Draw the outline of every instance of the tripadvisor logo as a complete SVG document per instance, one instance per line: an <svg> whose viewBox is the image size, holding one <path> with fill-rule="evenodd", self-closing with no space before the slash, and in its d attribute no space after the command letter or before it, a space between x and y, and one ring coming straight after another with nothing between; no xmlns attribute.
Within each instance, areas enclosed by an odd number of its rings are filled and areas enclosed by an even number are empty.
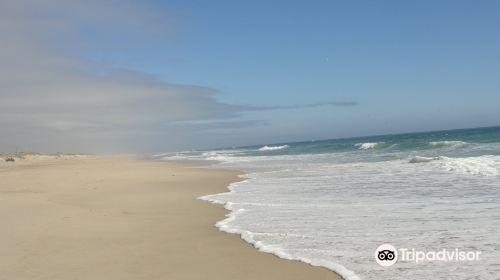
<svg viewBox="0 0 500 280"><path fill-rule="evenodd" d="M381 244L375 251L375 259L378 264L382 266L387 267L394 265L398 260L398 256L401 261L418 263L425 261L455 262L474 261L479 261L481 251L463 251L456 248L452 250L444 249L433 251L419 251L415 249L402 248L396 249L392 244Z"/></svg>
<svg viewBox="0 0 500 280"><path fill-rule="evenodd" d="M379 265L387 267L387 266L391 266L397 262L398 256L396 248L390 244L382 244L376 249L375 254L375 259L376 261Z"/></svg>

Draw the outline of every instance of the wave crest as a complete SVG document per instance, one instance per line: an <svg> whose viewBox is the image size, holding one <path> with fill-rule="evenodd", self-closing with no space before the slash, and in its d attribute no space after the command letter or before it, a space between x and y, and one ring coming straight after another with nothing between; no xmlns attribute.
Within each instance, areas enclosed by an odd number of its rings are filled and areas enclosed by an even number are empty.
<svg viewBox="0 0 500 280"><path fill-rule="evenodd" d="M442 157L428 157L418 156L414 156L407 162L412 163L423 163L432 161L436 160L440 160L444 158Z"/></svg>
<svg viewBox="0 0 500 280"><path fill-rule="evenodd" d="M355 144L355 148L356 147L361 150L364 150L376 148L376 147L381 145L385 143L383 142L370 142L366 143L359 143Z"/></svg>
<svg viewBox="0 0 500 280"><path fill-rule="evenodd" d="M493 156L479 156L481 157L459 158L451 158L443 157L445 160L440 164L445 170L462 174L478 175L485 176L496 176L500 175L500 158Z"/></svg>
<svg viewBox="0 0 500 280"><path fill-rule="evenodd" d="M269 151L280 150L285 149L289 147L288 145L274 146L268 146L266 145L258 149L260 151Z"/></svg>
<svg viewBox="0 0 500 280"><path fill-rule="evenodd" d="M461 141L434 141L428 143L431 147L435 148L454 147L459 147L463 146L467 144L467 142Z"/></svg>
<svg viewBox="0 0 500 280"><path fill-rule="evenodd" d="M446 157L444 156L432 157L414 156L407 162L412 163L428 163L433 162L432 166L451 172L460 174L464 174L484 176L496 176L500 175L500 157L496 156L482 156L476 157L454 158Z"/></svg>

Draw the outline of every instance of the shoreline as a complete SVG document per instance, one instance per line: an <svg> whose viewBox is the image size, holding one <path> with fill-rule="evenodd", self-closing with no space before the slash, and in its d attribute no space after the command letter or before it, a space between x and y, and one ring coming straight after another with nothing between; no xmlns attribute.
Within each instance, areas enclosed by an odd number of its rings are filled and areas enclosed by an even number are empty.
<svg viewBox="0 0 500 280"><path fill-rule="evenodd" d="M217 279L342 279L326 268L312 266L302 262L286 260L259 251L236 235L219 231L213 224L225 218L228 212L222 205L216 205L196 198L206 195L228 191L228 185L239 180L236 171L195 168L183 163L140 159L128 157L88 157L44 160L28 163L3 164L0 168L0 199L0 215L5 229L0 238L0 245L5 253L0 256L0 278L13 279Z"/></svg>
<svg viewBox="0 0 500 280"><path fill-rule="evenodd" d="M254 239L245 230L235 229L227 225L230 222L236 218L238 211L229 205L224 204L211 197L222 193L218 193L214 194L206 195L198 198L209 203L221 206L228 212L223 219L218 221L215 225L220 231L225 233L239 236L239 238L253 247L260 252L272 255L285 260L303 263L315 267L324 268L336 275L334 279L342 280L353 279L360 279L358 276L341 265L336 263L321 263L313 261L309 259L294 257L277 249L269 249L269 247ZM244 178L244 179L231 182L228 186L228 192L230 193L236 191L232 188L237 187L238 183L248 180L248 178ZM236 170L243 174L247 174L240 170Z"/></svg>

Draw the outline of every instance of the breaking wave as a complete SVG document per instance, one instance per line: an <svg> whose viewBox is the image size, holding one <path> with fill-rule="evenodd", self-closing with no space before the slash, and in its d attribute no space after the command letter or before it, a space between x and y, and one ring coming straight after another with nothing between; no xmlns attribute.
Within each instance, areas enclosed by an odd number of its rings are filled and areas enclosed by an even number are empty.
<svg viewBox="0 0 500 280"><path fill-rule="evenodd" d="M304 142L289 144L241 147L210 151L194 151L157 155L164 159L180 158L219 161L206 164L218 168L230 168L243 171L245 180L230 185L229 192L201 197L201 199L224 205L230 211L225 219L215 224L221 231L232 232L262 251L272 253L282 258L298 260L334 270L347 279L498 279L500 252L494 248L500 222L498 215L500 211L498 185L500 177L500 128L479 129ZM413 248L452 248L460 244L470 246L490 256L479 262L448 263L444 266L427 263L418 264L402 263L393 274L380 268L373 261L373 250L385 240Z"/></svg>
<svg viewBox="0 0 500 280"><path fill-rule="evenodd" d="M266 145L258 149L260 151L268 151L281 150L285 149L289 147L288 145L274 146L268 146Z"/></svg>
<svg viewBox="0 0 500 280"><path fill-rule="evenodd" d="M461 174L465 174L485 176L496 176L500 175L500 158L497 156L479 156L481 157L458 158L453 158L443 157L444 160L440 163L441 167L448 171L455 172Z"/></svg>
<svg viewBox="0 0 500 280"><path fill-rule="evenodd" d="M432 157L414 156L407 162L412 163L426 163L433 162L433 166L443 169L447 171L454 172L459 174L463 174L485 176L496 176L500 175L500 157L496 156L485 155L485 156L474 157L454 158L447 157L443 156Z"/></svg>
<svg viewBox="0 0 500 280"><path fill-rule="evenodd" d="M356 147L361 150L364 150L376 148L385 143L383 142L377 142L371 143L373 142L369 142L367 143L361 143L355 144L355 148Z"/></svg>
<svg viewBox="0 0 500 280"><path fill-rule="evenodd" d="M436 148L453 147L461 147L467 144L467 142L461 141L432 141L434 142L429 142L429 145L432 147Z"/></svg>
<svg viewBox="0 0 500 280"><path fill-rule="evenodd" d="M429 157L417 156L413 156L409 161L409 163L423 163L442 159L442 157Z"/></svg>

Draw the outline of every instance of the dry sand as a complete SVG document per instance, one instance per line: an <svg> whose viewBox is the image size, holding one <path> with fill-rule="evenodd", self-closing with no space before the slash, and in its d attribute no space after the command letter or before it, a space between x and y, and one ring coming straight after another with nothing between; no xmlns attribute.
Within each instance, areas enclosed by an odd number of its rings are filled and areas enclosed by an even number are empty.
<svg viewBox="0 0 500 280"><path fill-rule="evenodd" d="M300 262L284 260L258 251L235 235L220 232L212 225L223 218L226 212L222 207L194 199L201 195L226 191L227 184L238 179L236 172L188 168L178 163L158 162L128 158L64 157L60 158L35 158L20 162L0 164L0 280L27 280L42 279L53 280L104 279L108 280L145 279L170 279L174 280L193 279L341 279L335 274L325 269L311 266Z"/></svg>

